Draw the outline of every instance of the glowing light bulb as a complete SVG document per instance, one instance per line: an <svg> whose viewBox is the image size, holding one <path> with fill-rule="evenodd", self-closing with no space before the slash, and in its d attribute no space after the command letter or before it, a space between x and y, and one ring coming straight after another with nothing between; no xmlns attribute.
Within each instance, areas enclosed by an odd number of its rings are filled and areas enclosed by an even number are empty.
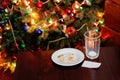
<svg viewBox="0 0 120 80"><path fill-rule="evenodd" d="M78 8L81 7L77 4L76 3L75 8Z"/></svg>
<svg viewBox="0 0 120 80"><path fill-rule="evenodd" d="M33 19L31 19L31 23L32 25L35 24L35 20Z"/></svg>
<svg viewBox="0 0 120 80"><path fill-rule="evenodd" d="M53 24L53 21L50 17L49 22L51 24Z"/></svg>
<svg viewBox="0 0 120 80"><path fill-rule="evenodd" d="M101 18L103 17L104 13L102 12L97 12L98 17Z"/></svg>
<svg viewBox="0 0 120 80"><path fill-rule="evenodd" d="M0 39L2 39L2 35L0 35Z"/></svg>
<svg viewBox="0 0 120 80"><path fill-rule="evenodd" d="M16 66L16 62L14 62L10 65L10 69L12 73L15 71Z"/></svg>
<svg viewBox="0 0 120 80"><path fill-rule="evenodd" d="M5 25L4 30L10 30L11 28L12 27L8 24L6 24L6 27Z"/></svg>
<svg viewBox="0 0 120 80"><path fill-rule="evenodd" d="M54 2L59 3L63 0L54 0Z"/></svg>
<svg viewBox="0 0 120 80"><path fill-rule="evenodd" d="M81 4L77 1L75 1L72 6L72 8L74 11L75 12L80 10L80 8Z"/></svg>
<svg viewBox="0 0 120 80"><path fill-rule="evenodd" d="M59 23L55 22L54 25L57 26L58 24Z"/></svg>
<svg viewBox="0 0 120 80"><path fill-rule="evenodd" d="M46 27L47 27L47 23L44 23L43 26Z"/></svg>
<svg viewBox="0 0 120 80"><path fill-rule="evenodd" d="M26 6L29 6L30 2L25 0L24 2Z"/></svg>

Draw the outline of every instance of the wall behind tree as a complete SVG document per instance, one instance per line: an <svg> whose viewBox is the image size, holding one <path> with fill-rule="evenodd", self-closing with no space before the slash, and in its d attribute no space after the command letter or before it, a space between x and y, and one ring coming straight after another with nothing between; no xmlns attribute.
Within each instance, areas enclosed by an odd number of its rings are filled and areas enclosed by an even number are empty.
<svg viewBox="0 0 120 80"><path fill-rule="evenodd" d="M105 0L104 10L105 12L104 18L105 20L105 28L104 26L101 30L104 38L105 37L107 36L108 38L106 42L107 43L102 44L105 46L120 46L120 0Z"/></svg>
<svg viewBox="0 0 120 80"><path fill-rule="evenodd" d="M119 31L120 31L120 0L106 0L105 3L105 20L106 26L107 26L114 30Z"/></svg>

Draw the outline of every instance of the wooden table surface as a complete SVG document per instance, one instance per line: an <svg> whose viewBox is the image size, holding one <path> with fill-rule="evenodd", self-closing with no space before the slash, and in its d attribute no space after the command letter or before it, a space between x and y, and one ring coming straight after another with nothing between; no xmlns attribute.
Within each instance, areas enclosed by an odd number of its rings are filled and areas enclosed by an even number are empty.
<svg viewBox="0 0 120 80"><path fill-rule="evenodd" d="M92 69L80 67L82 63L78 65L70 67L65 67L59 66L53 63L51 59L51 54L55 51L53 50L44 51L36 52L22 52L18 54L18 57L17 64L14 76L14 80L120 80L120 48L118 47L101 47L100 55L98 59L95 60L102 63L100 67L101 68L96 69ZM86 58L85 56L85 60L89 60ZM84 53L84 50L83 51Z"/></svg>

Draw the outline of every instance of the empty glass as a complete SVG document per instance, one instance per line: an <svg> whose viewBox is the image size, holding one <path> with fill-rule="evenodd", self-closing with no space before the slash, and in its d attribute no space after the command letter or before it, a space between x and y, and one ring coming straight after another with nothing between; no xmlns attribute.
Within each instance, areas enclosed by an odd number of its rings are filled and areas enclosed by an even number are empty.
<svg viewBox="0 0 120 80"><path fill-rule="evenodd" d="M101 33L99 32L94 31L96 30L90 30L86 31L84 35L85 37L85 47L86 51L85 49L86 53L86 56L91 59L95 59L98 58L100 51L100 41Z"/></svg>

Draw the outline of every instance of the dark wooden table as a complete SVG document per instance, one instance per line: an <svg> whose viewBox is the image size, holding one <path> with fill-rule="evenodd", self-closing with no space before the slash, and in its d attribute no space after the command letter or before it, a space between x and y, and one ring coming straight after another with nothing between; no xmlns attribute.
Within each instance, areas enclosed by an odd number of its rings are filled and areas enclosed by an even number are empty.
<svg viewBox="0 0 120 80"><path fill-rule="evenodd" d="M120 80L120 48L118 47L101 47L100 55L98 59L95 61L98 61L102 63L100 67L101 68L96 69L92 69L80 67L82 63L78 65L70 67L65 67L59 66L55 64L51 61L51 54L55 51L53 50L44 51L36 52L22 52L18 54L18 57L17 64L14 76L14 80ZM85 60L88 60L86 57Z"/></svg>

